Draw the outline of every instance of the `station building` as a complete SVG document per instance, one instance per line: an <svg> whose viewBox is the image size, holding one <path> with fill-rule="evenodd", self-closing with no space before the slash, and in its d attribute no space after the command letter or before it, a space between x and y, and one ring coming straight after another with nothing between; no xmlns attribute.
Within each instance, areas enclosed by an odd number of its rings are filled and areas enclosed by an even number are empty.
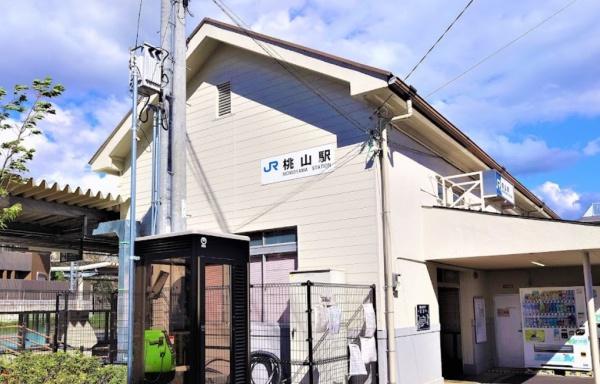
<svg viewBox="0 0 600 384"><path fill-rule="evenodd" d="M572 369L576 354L582 370L591 370L598 358L589 347L580 351L573 345L589 343L588 321L595 329L595 318L586 307L594 281L600 282L600 228L594 224L564 221L480 147L392 73L206 18L189 37L187 57L187 228L251 236L251 279L253 283L289 282L291 273L318 271L325 281L377 285L380 382L387 382L387 349L395 349L396 383L443 383L443 377L480 373L494 367L520 368L537 364ZM89 162L94 170L120 176L120 195L129 195L129 157L131 116L125 117ZM150 206L152 143L152 121L142 125L138 143L137 218L144 223ZM384 233L389 234L393 271L393 324L386 324L385 302ZM387 137L389 150L385 157L389 171L382 191L382 174L377 155L380 127L388 122ZM384 231L382 196L388 196L388 226ZM394 327L395 346L387 348L387 330ZM525 320L534 304L540 314L527 319L531 330L525 331ZM552 302L552 316L538 304ZM552 317L552 325L534 323ZM121 217L127 216L127 206L122 206ZM410 114L407 118L393 120L395 116Z"/></svg>

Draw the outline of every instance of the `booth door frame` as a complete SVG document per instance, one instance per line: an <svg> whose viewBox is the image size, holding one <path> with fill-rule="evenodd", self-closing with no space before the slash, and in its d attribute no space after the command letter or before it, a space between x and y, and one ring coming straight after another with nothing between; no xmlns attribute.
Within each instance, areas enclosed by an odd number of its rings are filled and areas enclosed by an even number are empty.
<svg viewBox="0 0 600 384"><path fill-rule="evenodd" d="M207 265L228 265L231 269L230 280L230 287L231 291L229 303L231 307L229 320L231 325L229 342L230 348L229 358L230 384L246 384L249 360L249 323L248 265L244 263L236 263L228 259L208 257L201 257L198 266L198 303L199 307L198 316L198 334L200 343L199 364L199 383L205 384L206 378L205 362L206 358L205 347L206 343L205 330L206 317L205 294L205 270ZM241 295L240 289L246 293Z"/></svg>

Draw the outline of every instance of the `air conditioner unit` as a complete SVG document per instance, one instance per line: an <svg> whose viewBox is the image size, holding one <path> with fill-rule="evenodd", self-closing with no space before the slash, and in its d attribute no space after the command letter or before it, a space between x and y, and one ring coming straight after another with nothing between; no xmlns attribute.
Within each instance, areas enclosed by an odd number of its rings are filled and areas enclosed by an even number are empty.
<svg viewBox="0 0 600 384"><path fill-rule="evenodd" d="M136 55L136 64L139 71L138 82L138 94L145 96L151 96L154 94L159 93L161 88L162 68L162 64L167 54L164 50L153 46L147 43L144 43Z"/></svg>

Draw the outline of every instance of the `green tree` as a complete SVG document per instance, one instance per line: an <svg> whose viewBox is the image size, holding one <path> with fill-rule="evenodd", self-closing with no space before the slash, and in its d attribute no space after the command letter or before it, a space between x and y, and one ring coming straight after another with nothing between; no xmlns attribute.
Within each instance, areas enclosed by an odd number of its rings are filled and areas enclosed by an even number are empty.
<svg viewBox="0 0 600 384"><path fill-rule="evenodd" d="M50 100L59 96L65 91L62 85L53 83L51 78L47 77L41 80L36 79L29 85L16 84L13 88L12 95L7 98L7 91L0 86L0 138L2 142L0 146L0 198L6 197L8 193L8 188L11 183L22 182L24 174L28 171L27 165L33 158L36 149L27 146L26 141L29 137L43 133L37 124L50 114L55 114L55 110ZM13 221L20 213L22 209L19 203L5 208L0 211L0 229L5 228L8 222Z"/></svg>

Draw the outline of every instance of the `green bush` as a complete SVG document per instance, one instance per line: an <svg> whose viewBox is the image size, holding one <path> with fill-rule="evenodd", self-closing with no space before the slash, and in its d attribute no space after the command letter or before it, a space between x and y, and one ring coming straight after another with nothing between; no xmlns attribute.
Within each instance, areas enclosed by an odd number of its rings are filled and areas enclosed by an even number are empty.
<svg viewBox="0 0 600 384"><path fill-rule="evenodd" d="M126 368L121 366L103 366L96 358L85 356L80 353L68 353L59 352L51 354L34 354L28 353L22 354L9 361L3 361L1 368L0 383L7 384L117 384L126 383Z"/></svg>

